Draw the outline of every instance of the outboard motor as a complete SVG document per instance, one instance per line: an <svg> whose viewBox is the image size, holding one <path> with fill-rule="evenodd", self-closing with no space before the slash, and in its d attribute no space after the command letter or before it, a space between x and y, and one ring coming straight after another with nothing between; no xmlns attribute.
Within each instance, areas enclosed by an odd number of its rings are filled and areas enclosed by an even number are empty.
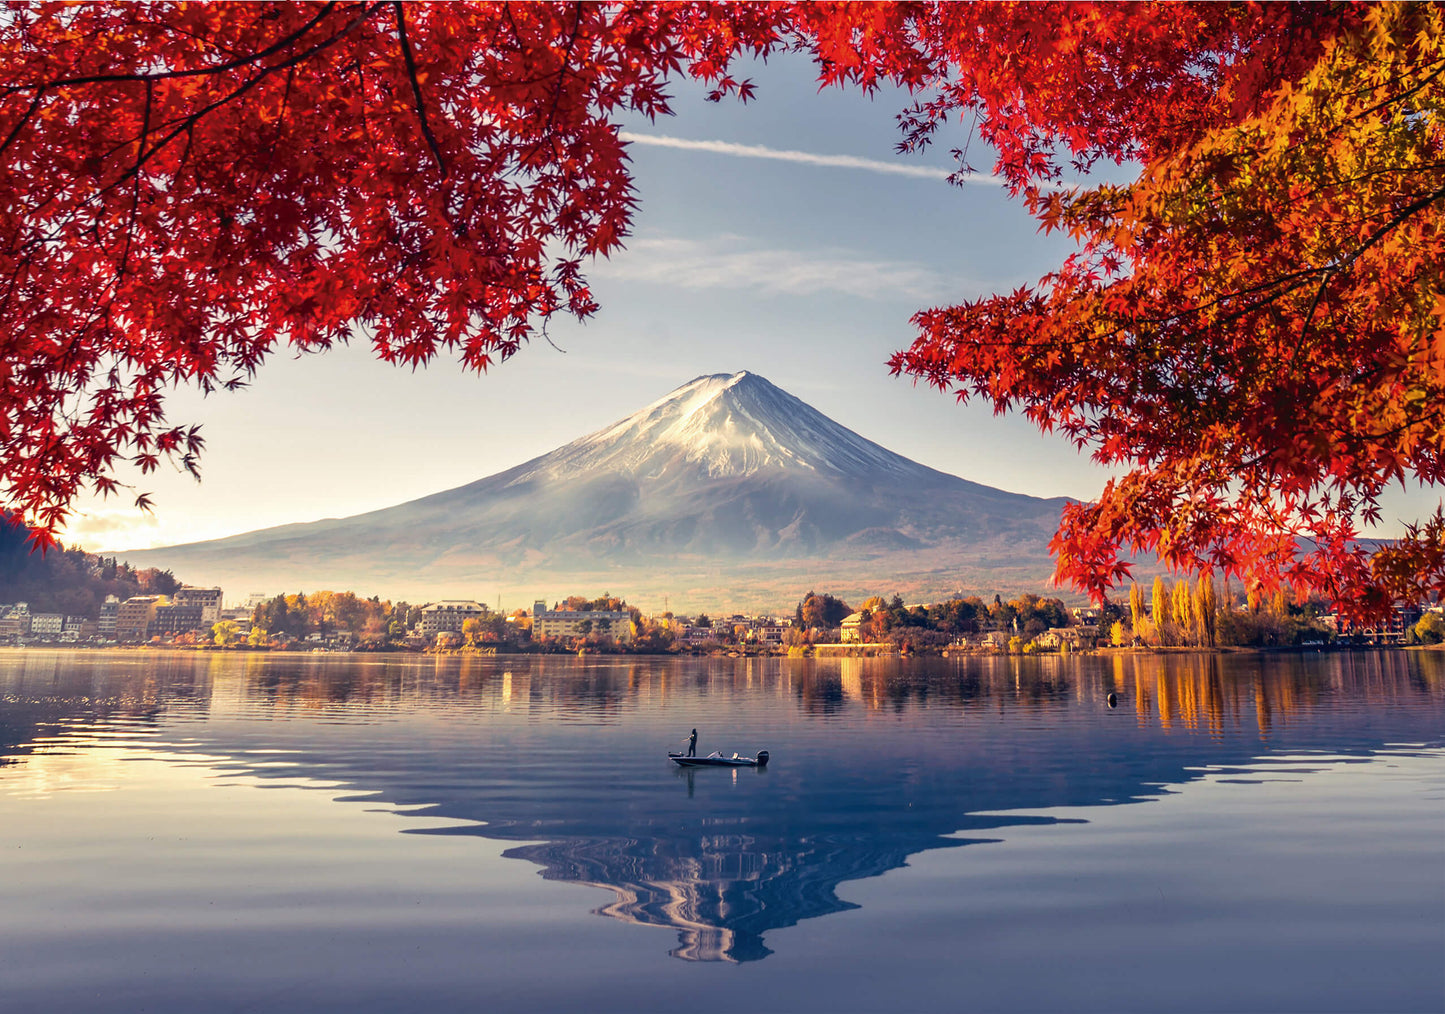
<svg viewBox="0 0 1445 1014"><path fill-rule="evenodd" d="M767 765L769 758L769 753L765 750L760 750L757 755L758 767L764 767Z"/></svg>

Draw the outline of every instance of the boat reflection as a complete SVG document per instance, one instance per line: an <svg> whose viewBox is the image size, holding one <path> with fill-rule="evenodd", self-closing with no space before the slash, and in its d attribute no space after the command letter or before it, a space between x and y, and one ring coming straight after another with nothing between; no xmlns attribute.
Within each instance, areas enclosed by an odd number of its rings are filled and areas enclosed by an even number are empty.
<svg viewBox="0 0 1445 1014"><path fill-rule="evenodd" d="M427 816L454 818L455 826L412 832L479 835L513 844L504 855L537 864L544 878L602 887L613 894L599 914L677 933L671 954L684 960L746 962L767 957L769 932L857 906L837 895L840 884L897 870L920 851L997 840L999 828L1061 820L1037 812L1142 800L1211 769L1251 763L1273 752L1370 752L1400 742L1440 743L1445 661L1438 655L1194 656L1051 659L750 661L744 660L401 659L57 653L0 655L0 759L18 763L37 750L83 750L107 729L151 736L171 755L185 752L261 778L308 778ZM754 739L718 748L773 752L767 768L679 770L664 755L677 731L692 727L747 729Z"/></svg>

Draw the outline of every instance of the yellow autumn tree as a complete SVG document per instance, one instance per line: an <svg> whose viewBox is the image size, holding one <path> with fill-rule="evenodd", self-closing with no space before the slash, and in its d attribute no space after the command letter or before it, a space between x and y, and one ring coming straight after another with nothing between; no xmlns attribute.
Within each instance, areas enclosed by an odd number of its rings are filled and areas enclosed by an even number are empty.
<svg viewBox="0 0 1445 1014"><path fill-rule="evenodd" d="M461 633L463 634L466 645L470 646L474 646L482 629L482 624L479 618L474 617L470 617L463 621Z"/></svg>
<svg viewBox="0 0 1445 1014"><path fill-rule="evenodd" d="M1162 645L1168 644L1172 621L1169 593L1162 576L1156 576L1151 591L1151 616L1155 630L1155 642Z"/></svg>
<svg viewBox="0 0 1445 1014"><path fill-rule="evenodd" d="M1200 645L1214 647L1217 642L1217 628L1218 606L1216 590L1212 573L1201 573L1196 581L1195 592L1194 612L1197 620Z"/></svg>
<svg viewBox="0 0 1445 1014"><path fill-rule="evenodd" d="M1152 632L1149 628L1150 624L1143 590L1137 583L1131 582L1129 597L1130 619L1133 632L1137 636L1147 639Z"/></svg>
<svg viewBox="0 0 1445 1014"><path fill-rule="evenodd" d="M215 644L221 647L228 647L238 642L241 638L238 624L230 620L222 620L212 625L212 635Z"/></svg>
<svg viewBox="0 0 1445 1014"><path fill-rule="evenodd" d="M1197 644L1193 611L1193 595L1189 580L1185 577L1175 582L1171 595L1173 619L1177 629L1177 636L1182 644Z"/></svg>

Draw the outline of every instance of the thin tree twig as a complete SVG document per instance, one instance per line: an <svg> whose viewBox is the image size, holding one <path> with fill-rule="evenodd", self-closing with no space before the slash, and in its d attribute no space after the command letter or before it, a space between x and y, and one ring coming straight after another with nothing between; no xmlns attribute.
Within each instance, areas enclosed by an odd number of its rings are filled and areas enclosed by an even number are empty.
<svg viewBox="0 0 1445 1014"><path fill-rule="evenodd" d="M407 34L404 7L401 1L397 0L393 5L399 34L399 41L403 54L422 131L428 145L438 164L442 178L447 179L449 172L448 167L429 123L414 56Z"/></svg>

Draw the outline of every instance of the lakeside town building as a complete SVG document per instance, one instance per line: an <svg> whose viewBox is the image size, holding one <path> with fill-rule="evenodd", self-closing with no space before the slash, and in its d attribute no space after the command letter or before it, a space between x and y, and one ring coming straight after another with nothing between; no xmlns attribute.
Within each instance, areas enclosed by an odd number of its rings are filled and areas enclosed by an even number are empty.
<svg viewBox="0 0 1445 1014"><path fill-rule="evenodd" d="M699 645L717 641L720 632L712 626L697 626L688 624L683 626L677 635L677 640L689 645Z"/></svg>
<svg viewBox="0 0 1445 1014"><path fill-rule="evenodd" d="M1046 649L1055 650L1062 649L1065 645L1074 650L1096 647L1100 637L1099 627L1094 624L1080 624L1075 626L1051 628L1034 638L1034 643Z"/></svg>
<svg viewBox="0 0 1445 1014"><path fill-rule="evenodd" d="M64 615L55 613L35 613L31 615L30 632L33 637L48 639L58 639L64 628Z"/></svg>
<svg viewBox="0 0 1445 1014"><path fill-rule="evenodd" d="M467 619L482 618L490 614L487 607L473 600L444 600L423 606L419 623L420 632L425 639L432 640L440 633L460 633L463 625Z"/></svg>
<svg viewBox="0 0 1445 1014"><path fill-rule="evenodd" d="M7 606L0 604L0 641L21 640L28 638L40 641L63 642L72 643L94 638L99 634L97 622L89 617L54 613L32 613L24 601Z"/></svg>
<svg viewBox="0 0 1445 1014"><path fill-rule="evenodd" d="M221 587L199 587L184 585L171 597L171 604L175 607L197 606L201 608L200 623L209 625L220 621L223 607Z"/></svg>
<svg viewBox="0 0 1445 1014"><path fill-rule="evenodd" d="M175 635L197 631L208 631L212 624L204 619L206 607L200 604L182 604L173 600L168 604L158 605L146 626L146 639L158 637L174 637Z"/></svg>
<svg viewBox="0 0 1445 1014"><path fill-rule="evenodd" d="M1379 623L1368 627L1351 625L1344 617L1334 614L1324 618L1337 634L1349 637L1357 643L1383 645L1406 644L1411 630L1424 614L1425 610L1419 608L1397 607L1388 617Z"/></svg>
<svg viewBox="0 0 1445 1014"><path fill-rule="evenodd" d="M619 611L592 611L548 610L543 600L534 603L532 619L532 638L536 640L593 636L609 638L620 643L628 643L632 638L631 613Z"/></svg>
<svg viewBox="0 0 1445 1014"><path fill-rule="evenodd" d="M228 621L235 624L238 632L242 634L250 633L253 623L254 607L242 605L223 608L220 612L220 621Z"/></svg>
<svg viewBox="0 0 1445 1014"><path fill-rule="evenodd" d="M87 617L67 615L64 620L64 625L60 638L61 642L74 643L92 639L98 635L98 625L96 620Z"/></svg>
<svg viewBox="0 0 1445 1014"><path fill-rule="evenodd" d="M11 638L19 638L30 634L30 615L27 602L18 602L0 614L0 637Z"/></svg>
<svg viewBox="0 0 1445 1014"><path fill-rule="evenodd" d="M786 634L790 627L790 623L771 617L749 619L745 624L748 640L755 643L771 645L782 645L786 638Z"/></svg>
<svg viewBox="0 0 1445 1014"><path fill-rule="evenodd" d="M155 617L157 608L166 602L164 596L155 595L131 596L120 604L117 612L116 625L116 639L123 641L140 641L149 638L148 626Z"/></svg>
<svg viewBox="0 0 1445 1014"><path fill-rule="evenodd" d="M116 630L120 600L116 595L107 595L99 610L97 625L99 635L105 638L114 639Z"/></svg>

